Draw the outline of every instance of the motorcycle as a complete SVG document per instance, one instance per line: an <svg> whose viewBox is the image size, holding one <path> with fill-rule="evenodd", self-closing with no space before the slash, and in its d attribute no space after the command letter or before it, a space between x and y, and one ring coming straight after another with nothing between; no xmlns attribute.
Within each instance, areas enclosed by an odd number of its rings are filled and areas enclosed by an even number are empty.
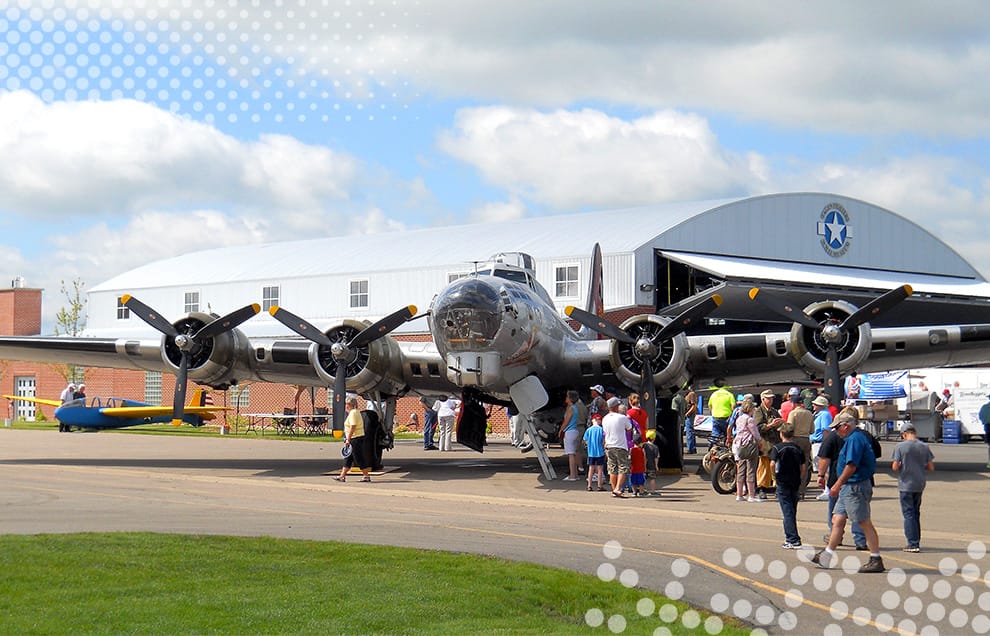
<svg viewBox="0 0 990 636"><path fill-rule="evenodd" d="M731 448L725 444L724 438L713 438L709 450L702 459L702 465L705 470L710 473L712 486L715 491L720 494L730 494L736 491L736 463Z"/></svg>

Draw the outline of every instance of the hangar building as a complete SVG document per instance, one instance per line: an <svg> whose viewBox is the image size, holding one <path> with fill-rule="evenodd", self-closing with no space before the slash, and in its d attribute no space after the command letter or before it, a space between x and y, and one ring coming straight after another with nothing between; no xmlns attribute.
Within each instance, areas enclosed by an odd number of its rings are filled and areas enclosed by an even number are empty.
<svg viewBox="0 0 990 636"><path fill-rule="evenodd" d="M821 300L821 286L834 289L836 296L861 306L877 294L907 282L917 294L894 314L900 323L932 323L925 298L953 299L953 310L940 309L943 322L985 322L986 303L976 297L990 297L990 284L953 249L923 228L890 211L856 199L828 193L787 193L737 199L667 204L610 211L530 218L507 222L431 228L366 236L346 236L213 249L149 263L89 289L88 336L119 337L150 333L148 327L119 303L121 294L131 294L172 318L194 310L223 314L251 302L284 307L323 328L343 318L374 320L410 303L425 311L434 295L449 282L472 271L474 263L499 252L522 251L535 257L537 277L559 307L586 305L592 249L597 241L603 250L604 300L607 312L631 308L659 311L716 285L727 302L708 320L710 329L735 319L780 321L747 298L752 285L786 288L795 302ZM264 312L241 327L250 336L284 336L289 332ZM404 329L426 331L426 321L412 321Z"/></svg>

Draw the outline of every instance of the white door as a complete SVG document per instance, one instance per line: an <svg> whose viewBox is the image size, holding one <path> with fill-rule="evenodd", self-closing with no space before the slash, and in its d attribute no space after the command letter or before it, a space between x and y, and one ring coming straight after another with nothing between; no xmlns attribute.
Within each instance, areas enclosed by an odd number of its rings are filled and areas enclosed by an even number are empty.
<svg viewBox="0 0 990 636"><path fill-rule="evenodd" d="M15 391L15 395L27 397L35 397L36 379L34 376L19 376L14 378ZM35 421L35 403L27 401L21 401L19 400L15 402L15 410L14 415L15 419L23 419L27 421Z"/></svg>

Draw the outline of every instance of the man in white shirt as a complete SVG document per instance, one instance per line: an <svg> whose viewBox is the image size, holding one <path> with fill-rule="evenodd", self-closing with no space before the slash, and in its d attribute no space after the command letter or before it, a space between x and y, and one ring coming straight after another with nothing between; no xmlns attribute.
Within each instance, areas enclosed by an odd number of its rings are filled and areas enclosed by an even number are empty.
<svg viewBox="0 0 990 636"><path fill-rule="evenodd" d="M621 400L615 396L606 401L609 411L603 419L604 441L609 475L612 488L612 497L623 498L622 488L626 479L630 472L630 458L626 431L631 430L632 426L631 420L626 416L618 412Z"/></svg>
<svg viewBox="0 0 990 636"><path fill-rule="evenodd" d="M60 397L62 404L72 400L77 386L73 383L69 383L65 389L61 392Z"/></svg>

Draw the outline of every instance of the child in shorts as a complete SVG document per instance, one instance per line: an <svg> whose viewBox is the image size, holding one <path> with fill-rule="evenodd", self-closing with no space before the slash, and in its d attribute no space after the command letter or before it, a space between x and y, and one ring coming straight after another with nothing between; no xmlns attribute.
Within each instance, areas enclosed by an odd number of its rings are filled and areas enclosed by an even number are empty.
<svg viewBox="0 0 990 636"><path fill-rule="evenodd" d="M587 483L587 490L592 491L594 482L597 476L598 490L602 491L606 490L604 472L605 459L604 434L600 417L594 416L591 421L592 425L586 429L583 439L587 449L588 462Z"/></svg>
<svg viewBox="0 0 990 636"><path fill-rule="evenodd" d="M645 488L646 478L646 461L645 452L642 445L642 441L638 441L630 450L630 483L634 497L639 497L647 495Z"/></svg>
<svg viewBox="0 0 990 636"><path fill-rule="evenodd" d="M656 435L656 429L649 429L646 435L647 439L642 446L644 451L646 462L646 477L648 485L648 493L652 495L659 495L656 489L656 477L659 471L658 461L659 457L659 450L654 442Z"/></svg>

